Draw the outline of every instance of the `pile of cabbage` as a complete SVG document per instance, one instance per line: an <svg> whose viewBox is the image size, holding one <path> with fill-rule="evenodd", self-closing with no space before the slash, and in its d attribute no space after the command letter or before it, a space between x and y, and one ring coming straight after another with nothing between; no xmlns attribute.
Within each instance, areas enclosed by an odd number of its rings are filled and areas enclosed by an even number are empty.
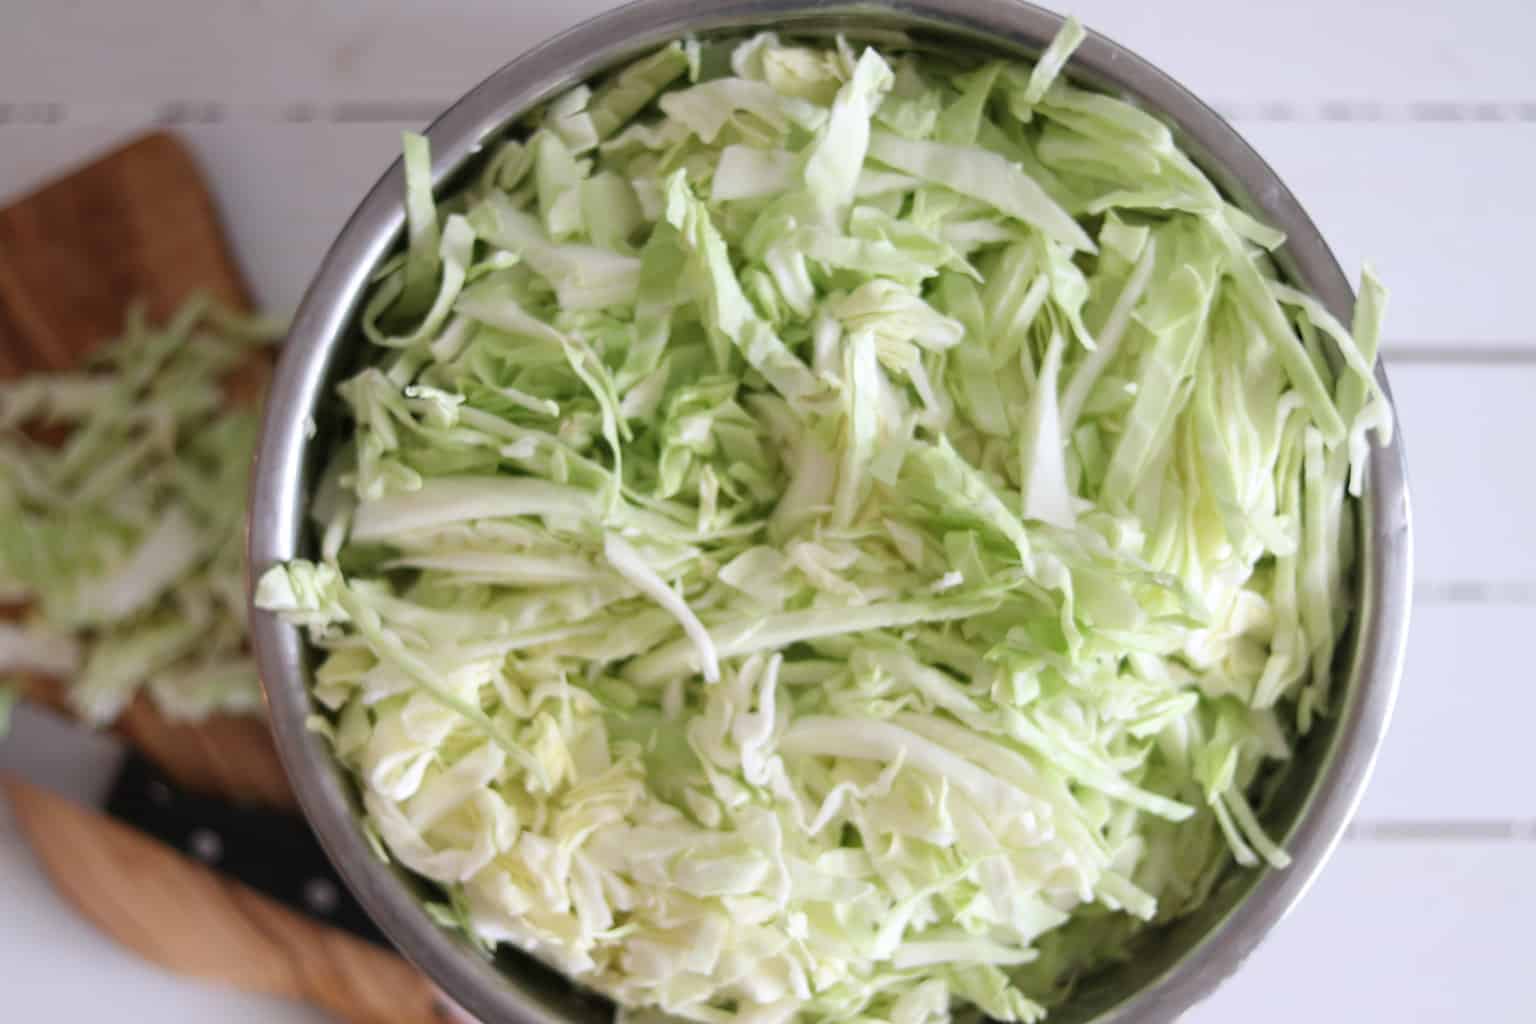
<svg viewBox="0 0 1536 1024"><path fill-rule="evenodd" d="M1083 972L1120 953L1138 928L1188 912L1230 864L1286 863L1258 822L1252 793L1338 695L1330 668L1351 608L1354 512L1371 430L1388 430L1387 407L1371 378L1384 294L1367 274L1352 330L1279 278L1268 254L1283 237L1228 204L1153 115L1057 77L1082 32L1073 23L1034 67L757 35L733 44L680 42L545 105L458 194L433 202L425 141L406 138L408 247L379 271L361 321L372 363L339 386L347 421L315 502L317 558L269 568L257 602L305 628L318 649L315 722L356 777L376 851L441 886L433 914L485 946L523 949L629 1008L712 1022L943 1021L968 1004L1000 1020L1038 1020Z"/></svg>
<svg viewBox="0 0 1536 1024"><path fill-rule="evenodd" d="M254 402L231 401L232 390L277 333L272 324L225 310L200 295L188 300L163 324L151 323L140 307L130 313L123 335L99 346L77 371L30 374L0 383L0 600L24 611L20 621L0 622L0 675L45 675L64 683L68 701L85 720L99 725L114 719L142 688L169 717L197 720L213 712L247 713L260 708L260 686L246 643L247 604L243 552L246 487L259 414Z"/></svg>

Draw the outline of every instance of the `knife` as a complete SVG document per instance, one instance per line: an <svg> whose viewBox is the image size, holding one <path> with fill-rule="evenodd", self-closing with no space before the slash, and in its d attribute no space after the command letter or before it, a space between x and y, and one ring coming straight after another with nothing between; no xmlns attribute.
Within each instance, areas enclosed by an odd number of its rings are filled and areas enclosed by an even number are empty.
<svg viewBox="0 0 1536 1024"><path fill-rule="evenodd" d="M0 771L51 791L138 830L228 878L238 881L296 912L391 950L387 941L352 896L301 816L253 804L236 803L186 791L116 736L89 728L23 700L12 708L9 734L0 741Z"/></svg>

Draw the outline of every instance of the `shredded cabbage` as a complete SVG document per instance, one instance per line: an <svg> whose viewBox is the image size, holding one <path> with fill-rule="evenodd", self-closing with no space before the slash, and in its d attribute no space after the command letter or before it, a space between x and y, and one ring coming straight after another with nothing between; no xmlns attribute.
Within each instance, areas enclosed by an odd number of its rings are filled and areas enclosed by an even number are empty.
<svg viewBox="0 0 1536 1024"><path fill-rule="evenodd" d="M967 1004L999 1020L1039 1020L1083 972L1123 954L1138 930L1196 907L1229 863L1285 865L1285 851L1261 827L1260 790L1311 722L1331 709L1333 652L1353 606L1350 485L1389 419L1370 376L1385 294L1368 275L1352 331L1281 280L1265 252L1283 239L1226 202L1153 116L1057 79L1082 33L1072 22L1038 65L967 66L902 50L791 42L766 32L733 44L673 45L605 82L558 98L488 158L484 175L433 213L425 173L409 174L410 250L379 278L366 323L375 359L340 389L353 424L315 508L322 557L264 568L256 602L305 628L324 656L313 678L321 728L354 774L378 851L442 887L431 914L484 945L521 948L637 1012L709 1022L944 1021Z"/></svg>
<svg viewBox="0 0 1536 1024"><path fill-rule="evenodd" d="M29 605L27 622L0 624L0 672L49 676L65 684L69 700L84 719L97 724L108 722L144 687L161 710L176 718L200 718L214 711L247 712L260 709L260 686L246 647L246 603L242 585L245 492L258 415L254 403L231 403L226 385L277 332L264 322L229 313L200 296L185 303L164 325L151 326L140 310L130 313L124 335L99 347L76 372L34 373L0 384L0 588L8 602Z"/></svg>

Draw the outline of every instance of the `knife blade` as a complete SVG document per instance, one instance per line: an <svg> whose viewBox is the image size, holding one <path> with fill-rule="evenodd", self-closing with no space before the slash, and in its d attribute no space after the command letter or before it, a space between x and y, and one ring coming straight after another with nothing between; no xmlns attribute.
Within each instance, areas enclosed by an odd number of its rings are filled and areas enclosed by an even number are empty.
<svg viewBox="0 0 1536 1024"><path fill-rule="evenodd" d="M9 734L0 741L0 772L12 774L139 830L198 862L318 922L341 929L387 949L392 947L350 894L302 816L253 804L235 803L185 790L117 737L87 727L20 700L12 710Z"/></svg>

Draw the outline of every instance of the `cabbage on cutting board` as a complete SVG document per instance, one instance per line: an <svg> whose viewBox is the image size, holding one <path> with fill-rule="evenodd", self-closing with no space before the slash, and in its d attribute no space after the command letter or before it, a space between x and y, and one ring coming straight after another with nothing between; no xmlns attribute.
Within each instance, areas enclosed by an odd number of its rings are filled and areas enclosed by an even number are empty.
<svg viewBox="0 0 1536 1024"><path fill-rule="evenodd" d="M252 404L231 404L226 382L250 366L255 352L275 339L278 330L263 320L235 314L199 295L185 302L167 323L151 324L140 307L129 313L123 334L101 346L74 372L34 373L0 383L0 601L28 607L24 622L0 622L0 673L33 672L60 679L72 708L96 726L112 721L142 688L171 719L198 720L213 712L253 713L261 707L260 685L247 646L243 547L246 488L259 414Z"/></svg>

